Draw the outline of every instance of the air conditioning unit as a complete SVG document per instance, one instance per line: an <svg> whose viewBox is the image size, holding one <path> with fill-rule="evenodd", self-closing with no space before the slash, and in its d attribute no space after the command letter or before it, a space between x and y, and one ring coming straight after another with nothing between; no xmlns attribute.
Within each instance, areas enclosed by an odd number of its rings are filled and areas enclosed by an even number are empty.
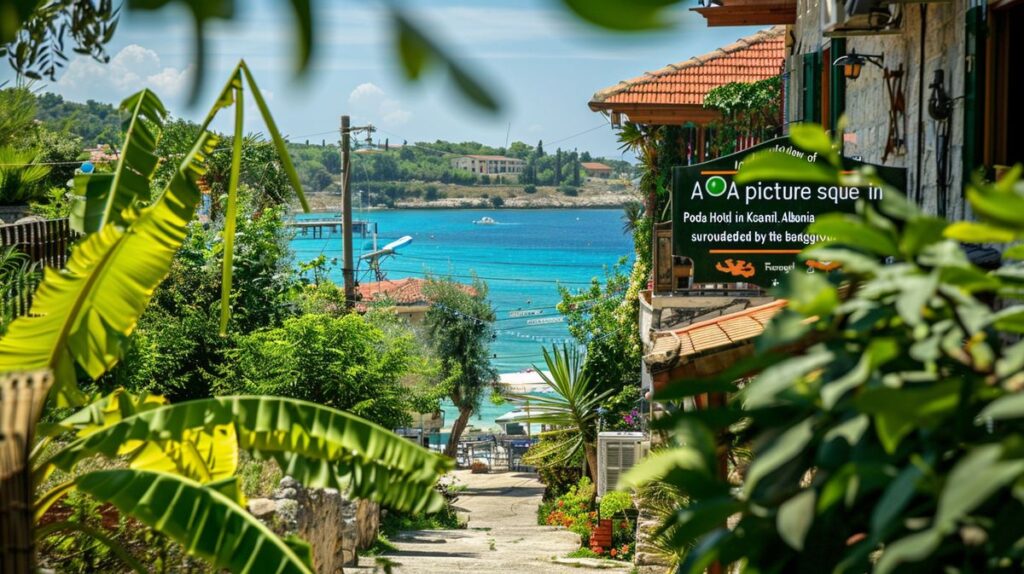
<svg viewBox="0 0 1024 574"><path fill-rule="evenodd" d="M820 0L821 29L829 36L859 35L891 31L899 27L899 12L891 6L885 5L877 0Z"/></svg>
<svg viewBox="0 0 1024 574"><path fill-rule="evenodd" d="M638 463L650 451L650 443L643 432L599 432L597 440L597 453L598 457L597 472L597 497L603 496L607 492L615 489L622 474Z"/></svg>

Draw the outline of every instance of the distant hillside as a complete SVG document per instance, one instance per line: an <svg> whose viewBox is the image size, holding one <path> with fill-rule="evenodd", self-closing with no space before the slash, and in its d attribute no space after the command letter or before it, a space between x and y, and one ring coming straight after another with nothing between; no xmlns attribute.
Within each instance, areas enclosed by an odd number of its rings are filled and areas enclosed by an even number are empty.
<svg viewBox="0 0 1024 574"><path fill-rule="evenodd" d="M544 186L561 187L572 193L572 188L581 188L587 178L580 163L598 161L607 164L620 178L631 178L635 170L633 165L623 160L592 157L590 153L557 149L552 153L546 152L541 141L536 146L514 141L508 148L492 147L476 142L450 142L442 140L431 142L394 142L386 139L369 145L363 142L353 155L352 182L370 195L368 199L371 204L391 205L406 197L406 192L421 188L421 183L467 186L517 185L521 188ZM292 143L290 149L304 184L312 193L339 191L340 162L338 145L323 142L319 145ZM501 155L524 160L524 173L517 179L476 174L451 167L452 159L464 155Z"/></svg>
<svg viewBox="0 0 1024 574"><path fill-rule="evenodd" d="M120 145L121 119L117 108L111 105L90 100L85 103L80 103L65 101L62 96L50 93L45 93L37 96L37 118L49 129L60 132L67 132L80 136L85 147L92 147L103 144Z"/></svg>
<svg viewBox="0 0 1024 574"><path fill-rule="evenodd" d="M610 166L620 178L632 178L635 167L624 160L593 157L587 151L567 150L545 150L542 141L533 146L516 140L506 148L489 146L476 142L401 142L384 139L370 144L358 139L352 161L352 181L366 195L362 198L370 204L394 206L398 201L419 199L421 195L428 201L442 199L438 186L481 187L481 194L459 192L460 196L487 196L490 186L514 186L524 195L533 194L541 186L556 188L565 196L574 197L584 190L587 178L580 163L598 161ZM120 146L121 115L115 106L90 100L85 103L70 102L55 93L37 95L37 117L49 130L79 135L85 148L105 144ZM303 143L291 142L289 149L304 187L309 192L338 192L341 166L338 146L322 140L319 145L307 141ZM525 168L518 181L477 174L453 168L450 160L463 155L501 155L524 160ZM497 197L509 196L505 193L494 193Z"/></svg>

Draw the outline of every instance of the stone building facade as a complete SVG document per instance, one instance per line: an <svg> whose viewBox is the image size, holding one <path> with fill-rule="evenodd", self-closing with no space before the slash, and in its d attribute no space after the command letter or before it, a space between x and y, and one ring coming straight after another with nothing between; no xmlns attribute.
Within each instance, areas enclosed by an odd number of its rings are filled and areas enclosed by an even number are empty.
<svg viewBox="0 0 1024 574"><path fill-rule="evenodd" d="M843 154L871 163L906 168L908 177L907 194L928 212L954 219L970 219L963 189L978 168L989 178L998 176L998 166L1024 161L1020 146L1004 135L1001 142L995 133L1003 124L1021 125L1021 114L1013 108L1011 87L1014 66L1023 71L1019 61L1014 62L1012 34L1020 34L1024 2L1013 0L951 0L947 2L889 3L890 23L856 29L828 25L827 10L842 10L843 3L836 0L796 0L795 20L789 27L789 54L784 72L787 122L814 121L838 131L838 118L845 114L846 126L843 136ZM831 65L837 58L853 53L882 56L878 66L867 62L858 79L844 79L841 67ZM943 90L951 99L951 114L947 120L935 119L928 109L936 94L937 75ZM892 110L903 108L895 119L901 143L887 154ZM885 77L886 70L902 74L891 91Z"/></svg>

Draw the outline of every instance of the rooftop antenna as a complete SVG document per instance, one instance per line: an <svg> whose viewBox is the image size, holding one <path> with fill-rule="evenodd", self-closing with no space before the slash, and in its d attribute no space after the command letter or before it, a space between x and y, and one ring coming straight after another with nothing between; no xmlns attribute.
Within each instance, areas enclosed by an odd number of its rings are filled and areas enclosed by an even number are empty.
<svg viewBox="0 0 1024 574"><path fill-rule="evenodd" d="M374 273L376 281L380 282L386 280L386 276L381 267L381 263L385 258L393 256L397 254L397 250L409 244L413 241L412 237L407 235L386 245L381 249L364 254L359 257L360 262L366 259L370 271Z"/></svg>

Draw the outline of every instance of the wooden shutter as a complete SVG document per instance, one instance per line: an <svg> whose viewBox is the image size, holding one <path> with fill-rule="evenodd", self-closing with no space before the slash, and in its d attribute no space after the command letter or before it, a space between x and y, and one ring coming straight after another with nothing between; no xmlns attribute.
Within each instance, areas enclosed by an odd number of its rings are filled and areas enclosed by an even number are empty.
<svg viewBox="0 0 1024 574"><path fill-rule="evenodd" d="M986 18L987 6L978 6L967 10L966 15L966 71L964 101L963 181L970 181L973 172L984 165L985 115L986 51Z"/></svg>

